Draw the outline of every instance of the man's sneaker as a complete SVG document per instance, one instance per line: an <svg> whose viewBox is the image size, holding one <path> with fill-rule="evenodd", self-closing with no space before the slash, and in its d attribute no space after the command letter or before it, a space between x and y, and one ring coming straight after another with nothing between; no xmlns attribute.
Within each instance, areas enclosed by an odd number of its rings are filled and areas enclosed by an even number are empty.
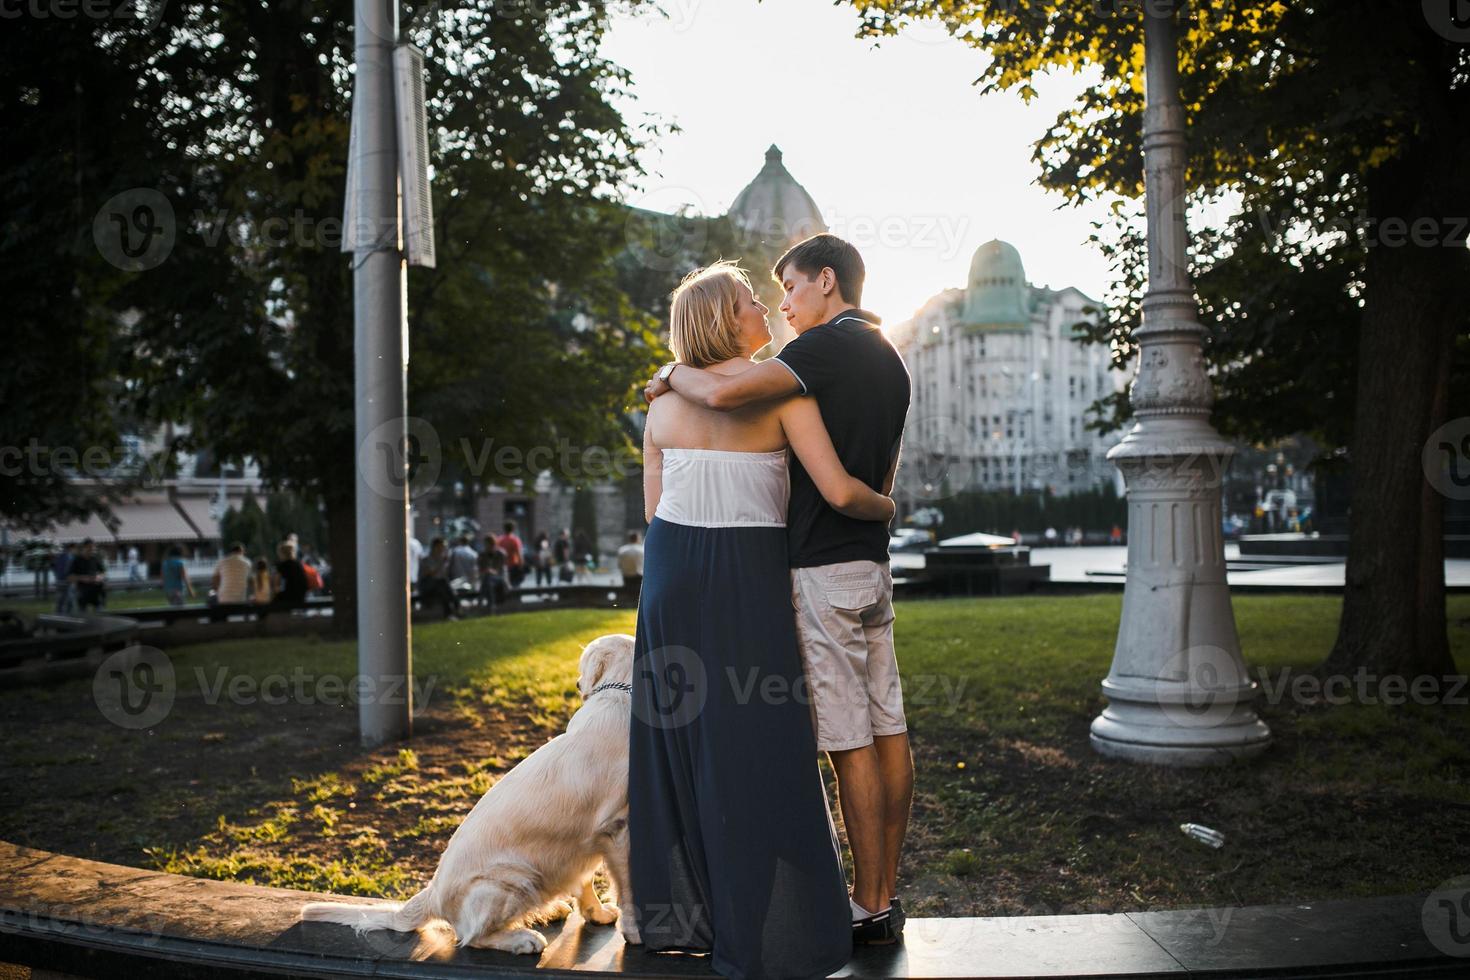
<svg viewBox="0 0 1470 980"><path fill-rule="evenodd" d="M852 937L854 945L887 945L897 943L900 935L894 930L893 911L891 907L868 917L852 921Z"/></svg>

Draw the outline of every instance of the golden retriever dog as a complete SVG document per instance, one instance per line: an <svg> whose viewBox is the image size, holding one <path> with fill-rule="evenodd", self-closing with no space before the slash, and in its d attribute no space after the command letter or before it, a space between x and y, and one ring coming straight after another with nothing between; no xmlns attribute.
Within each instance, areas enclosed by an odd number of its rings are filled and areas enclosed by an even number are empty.
<svg viewBox="0 0 1470 980"><path fill-rule="evenodd" d="M618 920L626 943L641 942L631 915L620 916L618 906L601 903L591 880L599 865L605 865L621 903L631 902L627 816L628 739L634 637L618 634L599 637L582 650L577 688L584 701L565 729L513 768L487 791L453 834L429 884L403 904L361 905L315 902L303 906L300 919L351 925L358 933L374 929L413 931L436 919L448 921L460 945L539 955L547 941L533 926L559 919L571 911L565 896L575 896L586 921L606 925Z"/></svg>

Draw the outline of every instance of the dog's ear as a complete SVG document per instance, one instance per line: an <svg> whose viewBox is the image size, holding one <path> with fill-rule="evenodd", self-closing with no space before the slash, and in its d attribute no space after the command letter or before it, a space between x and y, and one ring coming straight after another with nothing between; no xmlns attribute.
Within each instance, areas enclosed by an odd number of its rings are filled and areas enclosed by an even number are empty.
<svg viewBox="0 0 1470 980"><path fill-rule="evenodd" d="M608 658L606 650L599 649L590 657L587 665L588 675L586 683L589 690L595 687L602 679L607 670Z"/></svg>
<svg viewBox="0 0 1470 980"><path fill-rule="evenodd" d="M606 671L608 660L607 654L598 639L581 648L578 684L579 693L585 698L596 686Z"/></svg>

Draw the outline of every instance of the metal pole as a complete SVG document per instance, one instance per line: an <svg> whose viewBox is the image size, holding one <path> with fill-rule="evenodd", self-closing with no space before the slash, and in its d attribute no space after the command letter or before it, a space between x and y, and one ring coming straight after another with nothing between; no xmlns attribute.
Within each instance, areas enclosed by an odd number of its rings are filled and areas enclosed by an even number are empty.
<svg viewBox="0 0 1470 980"><path fill-rule="evenodd" d="M1009 422L1012 428L1013 440L1013 469L1014 495L1018 497L1022 494L1021 463L1022 457L1022 448L1021 425L1022 414L1019 408L1011 408Z"/></svg>
<svg viewBox="0 0 1470 980"><path fill-rule="evenodd" d="M1270 732L1251 707L1256 691L1241 657L1226 578L1221 521L1221 483L1234 449L1208 422L1214 394L1203 364L1197 307L1188 270L1184 114L1178 99L1177 27L1171 5L1145 5L1145 108L1143 135L1147 224L1148 288L1143 299L1138 372L1129 395L1138 423L1106 456L1120 468L1128 487L1128 557L1122 616L1111 671L1101 685L1110 705L1091 724L1091 742L1100 754L1136 761L1177 766L1217 764L1255 755L1269 744Z"/></svg>
<svg viewBox="0 0 1470 980"><path fill-rule="evenodd" d="M392 53L398 30L395 0L355 0L355 38L358 157L353 163L361 177L356 219L370 229L375 247L354 254L355 366L355 419L358 460L356 476L359 708L360 738L365 747L405 738L411 734L412 700L407 541L409 492L406 453L406 270L400 239Z"/></svg>

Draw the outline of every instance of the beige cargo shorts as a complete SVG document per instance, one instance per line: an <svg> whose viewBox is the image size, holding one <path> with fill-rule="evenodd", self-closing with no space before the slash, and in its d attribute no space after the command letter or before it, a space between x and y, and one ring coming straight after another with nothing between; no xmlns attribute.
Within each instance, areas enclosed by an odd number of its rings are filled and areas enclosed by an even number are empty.
<svg viewBox="0 0 1470 980"><path fill-rule="evenodd" d="M813 726L819 751L839 751L866 746L877 736L897 734L907 730L893 638L892 578L889 565L865 559L828 565L792 568L792 592L805 678L810 698Z"/></svg>

